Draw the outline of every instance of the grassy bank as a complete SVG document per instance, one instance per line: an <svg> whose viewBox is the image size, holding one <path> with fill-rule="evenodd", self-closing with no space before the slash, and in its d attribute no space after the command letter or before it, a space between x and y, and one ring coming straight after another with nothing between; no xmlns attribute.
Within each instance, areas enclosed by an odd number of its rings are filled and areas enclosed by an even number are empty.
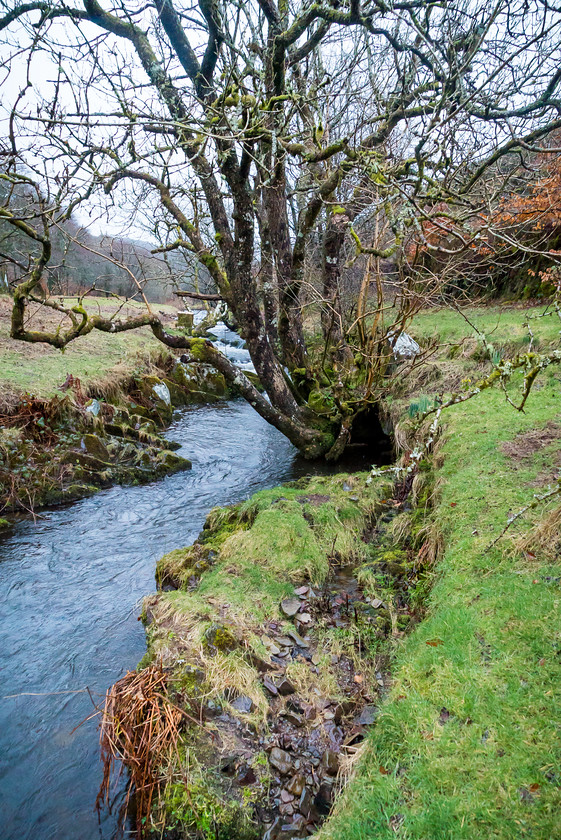
<svg viewBox="0 0 561 840"><path fill-rule="evenodd" d="M10 323L12 300L8 295L0 295L0 386L3 402L10 394L14 399L26 391L40 398L49 398L58 393L68 374L80 379L89 386L103 387L140 369L143 361L162 352L162 347L148 328L117 334L103 333L95 331L71 344L63 352L47 345L31 344L10 339ZM101 298L90 298L85 301L87 310L109 316L119 310L125 314L142 309L139 304ZM59 322L56 314L32 304L29 324L32 329L55 329ZM175 319L176 310L170 306L155 304L157 310L169 326Z"/></svg>
<svg viewBox="0 0 561 840"><path fill-rule="evenodd" d="M527 838L561 838L558 814L561 801L560 679L561 675L561 577L559 521L540 509L523 518L489 551L510 516L546 487L561 467L560 370L552 366L538 379L524 415L514 411L500 391L488 391L443 413L441 437L431 458L423 460L414 481L390 488L379 478L367 487L365 474L321 478L260 493L238 508L213 511L197 543L164 556L156 568L159 592L144 601L149 651L129 689L122 681L122 697L138 696L138 685L167 685L166 715L179 714L172 736L180 745L171 758L157 755L149 768L154 800L143 826L171 830L171 835L234 838L303 836L316 829L323 840ZM411 330L422 346L435 348L426 365L392 395L387 406L403 442L413 416L437 395L463 390L491 371L491 357L528 350L527 309L494 307L469 310L469 324L456 312L421 313ZM543 351L558 339L559 321L547 317L532 322L533 346ZM147 711L135 709L136 720L161 720L161 693ZM533 529L539 516L550 526L539 541ZM288 616L281 603L301 599L296 613ZM328 821L319 828L334 798L336 802ZM144 790L147 776L136 781Z"/></svg>
<svg viewBox="0 0 561 840"><path fill-rule="evenodd" d="M396 838L426 840L561 838L561 689L561 565L559 553L559 518L551 520L550 535L540 544L531 538L532 516L525 516L491 551L485 549L505 526L507 519L547 486L561 467L560 369L550 368L540 377L523 415L513 410L499 391L489 391L444 413L438 503L433 516L444 538L445 550L434 572L427 616L396 653L391 691L370 737L355 776L320 836L325 840L350 840ZM454 313L421 315L412 331L423 341L433 334L449 344L433 359L431 374L418 384L419 391L397 400L393 410L440 390L449 391L486 369L484 349L472 330ZM469 312L470 321L485 331L495 347L513 350L528 347L527 331L521 326L528 312L495 308ZM541 350L558 334L560 321L549 318L532 323ZM524 552L516 541L520 534L531 534Z"/></svg>

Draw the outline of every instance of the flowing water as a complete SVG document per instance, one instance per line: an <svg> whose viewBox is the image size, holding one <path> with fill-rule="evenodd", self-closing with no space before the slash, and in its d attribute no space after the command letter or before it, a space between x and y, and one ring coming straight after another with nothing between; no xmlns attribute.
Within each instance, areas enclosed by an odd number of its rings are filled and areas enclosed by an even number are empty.
<svg viewBox="0 0 561 840"><path fill-rule="evenodd" d="M105 815L100 825L92 807L101 778L96 719L72 730L94 710L86 686L97 703L108 687L129 669L133 669L145 652L144 631L138 619L140 598L154 589L155 560L163 554L194 540L212 506L231 504L260 490L309 472L310 464L299 459L293 446L242 400L180 410L166 435L182 444L179 453L193 460L193 469L141 487L115 487L71 505L42 513L36 521L20 521L12 533L0 538L0 837L4 840L90 840L115 836L117 817ZM123 794L122 787L116 794L117 805Z"/></svg>

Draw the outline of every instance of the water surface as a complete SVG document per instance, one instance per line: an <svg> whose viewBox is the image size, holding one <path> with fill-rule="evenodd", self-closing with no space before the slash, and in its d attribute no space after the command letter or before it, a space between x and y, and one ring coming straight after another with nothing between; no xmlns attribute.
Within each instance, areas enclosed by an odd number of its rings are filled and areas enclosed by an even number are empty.
<svg viewBox="0 0 561 840"><path fill-rule="evenodd" d="M211 507L236 502L265 487L270 487L304 473L310 467L299 459L293 446L242 400L180 410L166 435L182 444L179 453L193 460L193 469L141 487L115 487L65 507L43 512L39 519L19 522L12 533L0 539L0 834L3 840L90 840L115 836L116 818L104 816L101 826L92 807L101 778L96 719L71 732L93 709L87 692L67 693L88 687L97 703L107 688L128 670L134 668L145 651L144 631L138 619L140 598L154 590L155 562L163 553L194 541Z"/></svg>

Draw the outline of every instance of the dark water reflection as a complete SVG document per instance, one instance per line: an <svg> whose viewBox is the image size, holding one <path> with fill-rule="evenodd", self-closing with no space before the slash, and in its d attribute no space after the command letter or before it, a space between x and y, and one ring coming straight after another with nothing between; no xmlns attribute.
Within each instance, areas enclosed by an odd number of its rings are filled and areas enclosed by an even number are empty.
<svg viewBox="0 0 561 840"><path fill-rule="evenodd" d="M210 508L242 500L256 491L305 474L311 468L282 435L267 424L243 401L181 410L166 436L183 443L180 453L193 460L193 470L141 487L116 487L69 506L46 512L37 522L21 521L12 534L0 539L0 836L5 840L84 840L113 837L117 819L105 816L100 826L92 807L100 781L96 720L71 730L93 710L87 693L64 693L88 687L97 702L113 682L138 663L145 649L143 628L137 619L140 598L154 589L155 560L165 552L194 541ZM8 697L26 692L41 694Z"/></svg>

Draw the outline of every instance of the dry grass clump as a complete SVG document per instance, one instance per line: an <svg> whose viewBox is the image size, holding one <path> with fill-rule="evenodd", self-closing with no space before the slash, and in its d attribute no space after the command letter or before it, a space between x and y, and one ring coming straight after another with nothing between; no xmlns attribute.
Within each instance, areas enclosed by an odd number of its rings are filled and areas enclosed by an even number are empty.
<svg viewBox="0 0 561 840"><path fill-rule="evenodd" d="M561 558L561 504L546 515L528 532L518 537L515 541L515 550L531 557L538 554L542 560L557 561Z"/></svg>
<svg viewBox="0 0 561 840"><path fill-rule="evenodd" d="M110 803L110 787L117 760L122 761L131 773L126 801L127 805L132 791L136 790L136 833L138 838L142 838L146 830L154 796L158 792L161 781L159 768L167 763L173 753L177 751L180 722L186 713L171 703L167 696L167 676L160 665L153 665L139 672L129 672L107 691L100 726L101 755L104 768L103 779L96 801L97 810Z"/></svg>

